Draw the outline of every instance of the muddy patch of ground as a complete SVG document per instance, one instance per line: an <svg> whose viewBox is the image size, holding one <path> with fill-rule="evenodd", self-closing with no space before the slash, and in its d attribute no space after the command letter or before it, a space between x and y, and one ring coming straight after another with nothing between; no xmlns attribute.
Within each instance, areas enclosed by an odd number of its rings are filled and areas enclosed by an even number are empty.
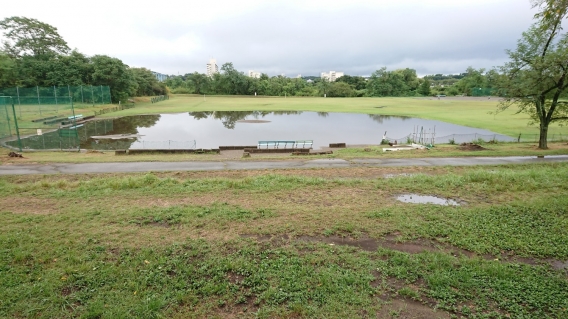
<svg viewBox="0 0 568 319"><path fill-rule="evenodd" d="M336 236L306 236L290 237L286 235L277 236L244 234L239 237L253 239L260 242L269 243L276 246L280 246L291 241L295 241L315 243L324 243L330 245L346 246L355 247L365 251L374 252L379 248L383 248L413 254L425 252L442 252L450 254L456 257L462 255L471 258L481 257L487 260L492 260L510 263L517 263L531 265L548 265L557 270L568 270L568 261L563 261L552 259L540 259L516 256L513 252L502 252L501 256L495 256L487 254L481 255L474 252L426 239L416 239L408 241L400 241L397 234L388 235L380 239L365 237L355 238Z"/></svg>
<svg viewBox="0 0 568 319"><path fill-rule="evenodd" d="M27 214L42 215L58 213L60 210L60 206L58 202L52 199L29 197L23 198L14 196L9 198L0 198L0 211L13 213L18 214Z"/></svg>
<svg viewBox="0 0 568 319"><path fill-rule="evenodd" d="M471 143L463 143L458 146L459 151L460 150L467 151L476 151L487 150L487 149L477 144Z"/></svg>
<svg viewBox="0 0 568 319"><path fill-rule="evenodd" d="M429 319L438 318L442 319L451 318L450 314L444 311L432 309L432 308L417 301L402 299L394 299L389 301L382 307L380 312L377 314L377 318L386 318L409 319Z"/></svg>
<svg viewBox="0 0 568 319"><path fill-rule="evenodd" d="M405 195L400 195L395 198L399 201L404 203L425 204L432 204L444 206L460 206L461 204L454 200L450 199L433 196L429 196L413 194L407 194Z"/></svg>

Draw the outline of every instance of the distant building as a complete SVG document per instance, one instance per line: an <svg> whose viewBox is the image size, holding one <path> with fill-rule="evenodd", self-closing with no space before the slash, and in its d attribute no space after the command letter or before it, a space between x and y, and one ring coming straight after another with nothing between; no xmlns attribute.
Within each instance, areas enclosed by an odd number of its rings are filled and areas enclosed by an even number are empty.
<svg viewBox="0 0 568 319"><path fill-rule="evenodd" d="M207 65L207 72L206 74L210 77L212 77L214 73L215 74L220 72L219 71L217 64L216 59L210 59L208 64Z"/></svg>
<svg viewBox="0 0 568 319"><path fill-rule="evenodd" d="M299 75L295 78L302 78L302 75L301 74L297 74Z"/></svg>
<svg viewBox="0 0 568 319"><path fill-rule="evenodd" d="M159 82L162 82L168 79L169 77L168 75L162 74L157 72L151 71L152 73L156 78Z"/></svg>
<svg viewBox="0 0 568 319"><path fill-rule="evenodd" d="M344 72L342 72L330 71L329 73L323 72L321 74L321 78L329 81L332 82L341 77L344 76Z"/></svg>
<svg viewBox="0 0 568 319"><path fill-rule="evenodd" d="M254 70L249 70L248 72L248 76L252 78L259 78L261 77L261 73L260 72L252 71Z"/></svg>

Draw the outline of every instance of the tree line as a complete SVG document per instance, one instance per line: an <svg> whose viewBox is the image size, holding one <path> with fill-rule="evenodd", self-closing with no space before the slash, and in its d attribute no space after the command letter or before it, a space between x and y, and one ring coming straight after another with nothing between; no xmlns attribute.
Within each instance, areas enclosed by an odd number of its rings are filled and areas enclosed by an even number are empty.
<svg viewBox="0 0 568 319"><path fill-rule="evenodd" d="M77 50L71 50L65 40L60 36L55 27L37 20L24 17L11 17L0 21L0 26L7 40L0 50L0 87L10 87L102 85L111 87L111 98L114 103L132 96L164 95L170 92L176 94L208 94L241 95L353 97L425 96L442 94L449 95L473 95L475 88L492 88L498 74L494 71L476 70L470 67L460 75L436 75L419 78L414 69L407 68L396 70L379 69L367 78L356 76L345 75L332 82L318 77L292 78L263 74L258 78L252 78L235 69L231 62L223 64L220 72L210 77L204 74L195 72L179 76L172 76L164 82L159 82L149 69L143 68L131 68L119 59L105 55L87 56Z"/></svg>
<svg viewBox="0 0 568 319"><path fill-rule="evenodd" d="M178 94L244 95L287 96L317 96L338 97L401 97L451 95L476 95L476 90L483 88L485 92L493 92L497 95L496 85L499 75L495 70L475 69L471 66L463 73L459 75L444 75L440 74L419 78L415 70L410 68L389 70L385 67L373 72L370 77L344 75L332 82L318 77L290 78L279 76L270 77L266 74L261 74L260 78L253 78L235 69L232 63L228 62L220 67L221 72L209 76L197 72L169 77L165 82L171 93Z"/></svg>
<svg viewBox="0 0 568 319"><path fill-rule="evenodd" d="M131 68L119 59L103 55L88 56L76 50L71 50L65 40L60 36L55 27L32 18L20 17L10 17L0 21L0 28L4 33L6 40L0 50L0 87L67 86L92 85L97 86L101 85L110 87L112 101L116 103L131 96L162 95L167 93L165 84L158 82L150 70L143 68Z"/></svg>

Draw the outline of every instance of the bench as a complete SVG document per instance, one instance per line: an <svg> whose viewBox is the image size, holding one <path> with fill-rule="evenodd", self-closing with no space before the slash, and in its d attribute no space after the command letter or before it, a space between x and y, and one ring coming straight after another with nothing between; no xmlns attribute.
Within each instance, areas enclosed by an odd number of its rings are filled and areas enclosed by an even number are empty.
<svg viewBox="0 0 568 319"><path fill-rule="evenodd" d="M277 141L259 141L257 145L257 148L270 148L268 147L277 148L281 148L279 147L288 148L292 148L295 143L295 141L285 140L281 140Z"/></svg>
<svg viewBox="0 0 568 319"><path fill-rule="evenodd" d="M68 119L64 117L62 118L57 118L44 121L43 124L47 125L54 124L61 121L66 120Z"/></svg>
<svg viewBox="0 0 568 319"><path fill-rule="evenodd" d="M258 141L257 148L261 149L262 148L270 148L268 147L275 148L304 148L306 147L311 148L313 144L313 140L299 140L295 141L291 140L278 140L274 141Z"/></svg>
<svg viewBox="0 0 568 319"><path fill-rule="evenodd" d="M71 116L67 117L67 119L62 121L61 124L62 125L70 124L74 122L76 122L83 119L83 115L81 114L73 116Z"/></svg>
<svg viewBox="0 0 568 319"><path fill-rule="evenodd" d="M32 122L41 122L57 118L57 116L52 116L48 117L37 119L32 120Z"/></svg>
<svg viewBox="0 0 568 319"><path fill-rule="evenodd" d="M308 148L312 148L313 144L313 140L297 140L294 148L305 148L307 146Z"/></svg>

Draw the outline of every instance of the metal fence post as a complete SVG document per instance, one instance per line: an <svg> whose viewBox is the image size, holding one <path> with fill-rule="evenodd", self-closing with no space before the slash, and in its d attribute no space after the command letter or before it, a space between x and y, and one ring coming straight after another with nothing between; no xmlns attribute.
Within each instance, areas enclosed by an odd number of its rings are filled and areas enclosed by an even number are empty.
<svg viewBox="0 0 568 319"><path fill-rule="evenodd" d="M14 98L10 97L11 101L12 109L14 117L15 128L17 136L18 141L19 151L22 152L22 143L20 138L19 129L17 121L15 108L13 99Z"/></svg>
<svg viewBox="0 0 568 319"><path fill-rule="evenodd" d="M54 92L55 101L56 105L56 113L58 113L58 108L57 95L55 86L53 86Z"/></svg>
<svg viewBox="0 0 568 319"><path fill-rule="evenodd" d="M4 106L5 110L7 123L8 131L9 136L12 136L11 130L11 126L9 120L10 120L9 117L8 104L9 103L5 102ZM6 98L3 98L3 101L5 101Z"/></svg>
<svg viewBox="0 0 568 319"><path fill-rule="evenodd" d="M41 105L39 93L39 88L40 87L36 86L36 89L38 101L38 109L40 113L40 117L42 115L41 110Z"/></svg>
<svg viewBox="0 0 568 319"><path fill-rule="evenodd" d="M19 89L20 88L16 87L17 92L18 102L19 108L20 118L22 117L21 110L21 106L19 93Z"/></svg>

